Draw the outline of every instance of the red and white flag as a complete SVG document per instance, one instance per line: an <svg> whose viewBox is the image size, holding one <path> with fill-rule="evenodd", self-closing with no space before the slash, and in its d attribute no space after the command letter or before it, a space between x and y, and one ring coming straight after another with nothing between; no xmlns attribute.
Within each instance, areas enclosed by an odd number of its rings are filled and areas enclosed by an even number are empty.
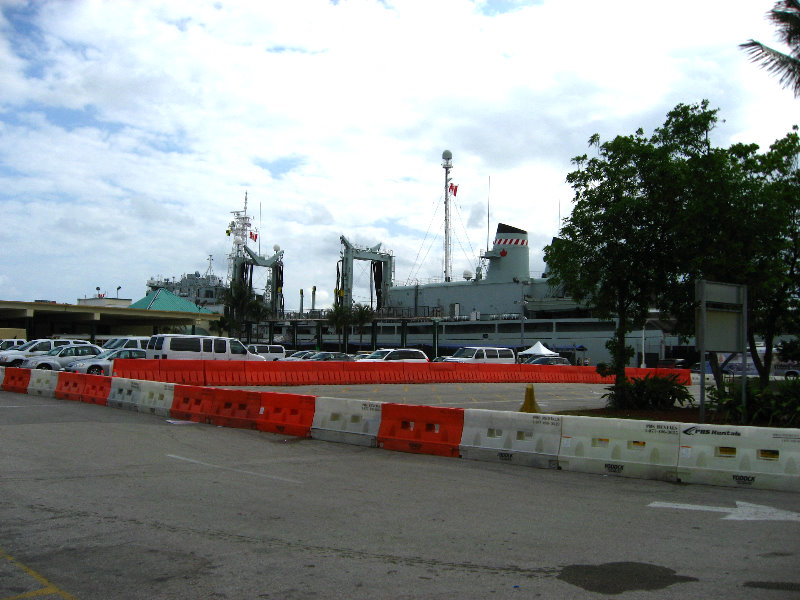
<svg viewBox="0 0 800 600"><path fill-rule="evenodd" d="M455 197L457 194L458 185L454 185L453 183L450 183L449 188L449 192Z"/></svg>
<svg viewBox="0 0 800 600"><path fill-rule="evenodd" d="M249 236L254 242L257 241L258 235L259 234L252 232L254 231L250 231Z"/></svg>

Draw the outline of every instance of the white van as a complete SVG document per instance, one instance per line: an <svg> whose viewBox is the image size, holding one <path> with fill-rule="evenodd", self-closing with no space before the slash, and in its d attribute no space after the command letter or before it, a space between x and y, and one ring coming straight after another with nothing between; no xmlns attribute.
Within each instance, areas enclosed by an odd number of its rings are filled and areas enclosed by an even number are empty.
<svg viewBox="0 0 800 600"><path fill-rule="evenodd" d="M4 339L0 340L0 351L14 349L26 343L28 341L24 339L12 338L14 339Z"/></svg>
<svg viewBox="0 0 800 600"><path fill-rule="evenodd" d="M512 364L516 363L514 353L510 348L480 347L461 347L452 356L444 359L444 362L478 363L503 364Z"/></svg>
<svg viewBox="0 0 800 600"><path fill-rule="evenodd" d="M271 361L282 360L286 358L286 352L284 347L280 345L264 344L249 344L246 349L251 353L263 356L266 360Z"/></svg>
<svg viewBox="0 0 800 600"><path fill-rule="evenodd" d="M146 359L223 360L254 361L265 361L265 358L249 352L245 346L237 339L212 336L169 334L153 335L147 344Z"/></svg>
<svg viewBox="0 0 800 600"><path fill-rule="evenodd" d="M150 339L150 336L127 336L125 337L117 337L108 339L101 347L105 350L119 349L126 348L131 348L146 349Z"/></svg>

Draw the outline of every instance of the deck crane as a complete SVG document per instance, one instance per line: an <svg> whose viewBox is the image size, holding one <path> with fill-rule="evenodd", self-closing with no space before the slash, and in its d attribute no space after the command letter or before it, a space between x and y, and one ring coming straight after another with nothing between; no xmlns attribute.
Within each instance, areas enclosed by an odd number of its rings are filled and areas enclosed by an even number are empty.
<svg viewBox="0 0 800 600"><path fill-rule="evenodd" d="M366 260L371 262L371 271L372 275L370 289L375 291L375 309L380 310L385 304L387 297L388 290L392 285L394 269L394 258L392 254L380 251L381 243L369 248L356 247L343 234L340 239L342 245L341 256L337 269L337 281L335 293L336 304L349 308L353 303L353 265L355 260Z"/></svg>

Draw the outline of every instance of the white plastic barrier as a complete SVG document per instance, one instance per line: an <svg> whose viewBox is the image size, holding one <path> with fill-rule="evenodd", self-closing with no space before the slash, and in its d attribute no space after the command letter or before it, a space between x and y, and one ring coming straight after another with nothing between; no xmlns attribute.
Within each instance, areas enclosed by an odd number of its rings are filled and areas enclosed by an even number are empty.
<svg viewBox="0 0 800 600"><path fill-rule="evenodd" d="M372 447L377 447L377 436L380 426L382 411L382 402L326 397L317 397L311 431L311 438L316 439Z"/></svg>
<svg viewBox="0 0 800 600"><path fill-rule="evenodd" d="M50 397L54 397L54 392L58 383L59 372L57 371L38 369L32 369L27 391L28 395L33 395Z"/></svg>
<svg viewBox="0 0 800 600"><path fill-rule="evenodd" d="M140 400L140 386L141 382L137 380L117 377L112 377L112 383L107 402L107 406L111 407L137 411Z"/></svg>
<svg viewBox="0 0 800 600"><path fill-rule="evenodd" d="M681 431L678 470L680 482L792 491L800 491L800 429L787 429L743 426L684 424Z"/></svg>
<svg viewBox="0 0 800 600"><path fill-rule="evenodd" d="M139 395L137 407L138 412L168 417L171 416L171 409L173 402L175 384L161 382L139 381Z"/></svg>
<svg viewBox="0 0 800 600"><path fill-rule="evenodd" d="M677 482L677 470L680 435L682 423L666 422L655 422L621 419L604 419L587 417L563 416L561 442L558 459L559 467L565 470Z"/></svg>
<svg viewBox="0 0 800 600"><path fill-rule="evenodd" d="M509 463L540 468L557 468L563 417L556 415L475 409L465 409L464 414L464 423L460 449L461 457L467 459Z"/></svg>

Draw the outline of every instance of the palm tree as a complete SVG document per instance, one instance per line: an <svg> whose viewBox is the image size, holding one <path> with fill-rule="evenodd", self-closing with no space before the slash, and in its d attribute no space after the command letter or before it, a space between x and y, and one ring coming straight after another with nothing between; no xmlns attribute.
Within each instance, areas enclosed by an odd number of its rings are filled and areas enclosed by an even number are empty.
<svg viewBox="0 0 800 600"><path fill-rule="evenodd" d="M371 322L374 317L374 311L371 306L358 303L356 303L353 308L352 313L352 323L358 327L360 336L359 341L359 348L360 350L363 342L363 332L365 325Z"/></svg>
<svg viewBox="0 0 800 600"><path fill-rule="evenodd" d="M327 312L327 319L329 324L334 327L335 330L338 335L338 348L341 353L341 331L352 322L352 313L350 308L336 302Z"/></svg>
<svg viewBox="0 0 800 600"><path fill-rule="evenodd" d="M761 64L767 71L780 77L781 86L792 88L795 97L800 97L800 0L779 0L767 16L777 27L781 41L789 47L789 53L784 53L764 45L760 42L751 39L746 43L740 45L750 56L753 61Z"/></svg>

